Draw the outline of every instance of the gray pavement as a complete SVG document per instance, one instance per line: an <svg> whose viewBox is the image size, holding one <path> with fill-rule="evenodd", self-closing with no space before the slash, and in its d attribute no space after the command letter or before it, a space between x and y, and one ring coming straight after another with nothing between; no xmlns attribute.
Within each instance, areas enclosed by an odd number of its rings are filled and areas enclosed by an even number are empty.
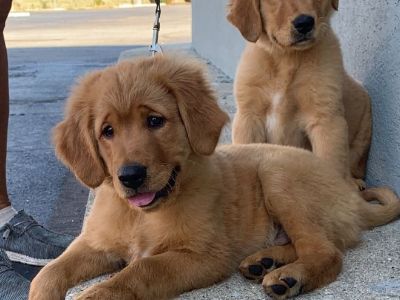
<svg viewBox="0 0 400 300"><path fill-rule="evenodd" d="M17 209L24 209L35 217L37 221L55 231L78 235L81 229L87 198L88 190L77 182L72 174L59 163L55 157L53 148L50 141L51 128L62 119L65 101L70 87L77 77L93 69L102 68L115 62L119 55L126 47L78 47L42 48L9 48L10 104L10 117L8 142L7 169L9 193L13 204ZM39 268L16 264L16 268L21 274L30 279L38 272Z"/></svg>
<svg viewBox="0 0 400 300"><path fill-rule="evenodd" d="M364 233L361 243L355 248L345 253L343 270L337 281L323 288L297 298L306 300L310 299L321 300L379 300L400 299L400 219L390 224ZM240 300L244 299L259 300L269 298L264 294L260 285L252 283L244 279L240 274L236 273L228 279L211 287L197 290L182 295L176 299L189 300L209 299L222 300ZM232 93L233 87L233 80L207 61L203 60L208 65L214 86L218 92L220 105L225 109L232 118L236 110ZM71 291L67 298L69 300L86 288L102 280L106 280L109 276L104 276L79 286ZM142 48L122 52L120 59L127 59L142 55L147 55L147 50ZM230 124L224 129L220 143L231 143L231 131ZM165 50L179 51L202 59L198 55L185 46L180 49L176 46Z"/></svg>
<svg viewBox="0 0 400 300"><path fill-rule="evenodd" d="M11 109L8 145L8 183L10 195L14 205L19 209L24 209L33 215L38 221L54 230L75 234L79 233L83 218L87 194L87 190L75 181L72 174L61 165L55 157L53 148L50 141L51 128L62 119L65 101L69 90L75 79L90 70L102 68L115 62L124 47L88 47L70 48L39 48L9 49L9 65Z"/></svg>
<svg viewBox="0 0 400 300"><path fill-rule="evenodd" d="M82 222L86 192L67 170L57 162L50 140L50 130L62 117L65 100L71 86L76 78L91 70L104 67L116 62L121 52L141 45L150 43L152 35L151 31L154 18L154 7L138 7L127 9L84 10L80 11L33 12L27 17L11 17L7 20L5 35L9 58L11 111L8 145L8 175L9 191L14 205L20 209L24 208L43 224L55 230L76 234L79 232ZM190 5L163 6L163 35L161 40L167 42L190 42Z"/></svg>

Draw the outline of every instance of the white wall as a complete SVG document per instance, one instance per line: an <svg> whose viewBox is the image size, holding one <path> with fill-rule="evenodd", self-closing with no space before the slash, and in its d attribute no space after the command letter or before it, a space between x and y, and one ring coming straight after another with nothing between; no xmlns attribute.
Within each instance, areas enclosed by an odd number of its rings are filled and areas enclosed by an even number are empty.
<svg viewBox="0 0 400 300"><path fill-rule="evenodd" d="M245 44L237 30L230 25L226 19L226 10L227 0L192 0L192 10L193 14L192 21L193 25L192 32L192 42L195 49L201 56L209 59L218 67L228 75L233 78L235 73L237 63Z"/></svg>

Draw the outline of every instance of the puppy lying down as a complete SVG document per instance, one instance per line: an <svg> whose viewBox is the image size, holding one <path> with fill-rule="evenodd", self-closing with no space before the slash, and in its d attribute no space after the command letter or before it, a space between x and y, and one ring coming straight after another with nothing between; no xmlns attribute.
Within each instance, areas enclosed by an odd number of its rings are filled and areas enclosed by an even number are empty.
<svg viewBox="0 0 400 300"><path fill-rule="evenodd" d="M322 286L334 281L341 269L343 251L357 243L361 230L384 224L400 215L400 202L394 193L387 189L379 189L385 196L383 202L375 204L365 201L331 166L315 157L311 152L289 147L260 144L216 147L221 130L228 118L218 105L202 66L192 60L178 56L161 56L125 62L90 74L81 80L70 97L65 118L55 129L54 138L57 154L85 185L98 188L94 205L81 234L60 257L45 267L31 284L30 300L55 300L64 298L67 289L84 280L109 272L121 270L111 278L84 291L77 299L167 299L192 289L208 286L227 277L239 268L246 278L261 281L266 293L277 299L284 299ZM279 247L274 242L281 225L290 239L290 243ZM365 199L373 200L377 190L371 189L364 192Z"/></svg>

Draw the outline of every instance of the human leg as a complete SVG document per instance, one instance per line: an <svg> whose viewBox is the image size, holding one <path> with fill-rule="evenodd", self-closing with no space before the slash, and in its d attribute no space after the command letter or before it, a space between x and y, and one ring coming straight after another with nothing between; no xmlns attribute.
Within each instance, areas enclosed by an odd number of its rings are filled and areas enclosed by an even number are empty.
<svg viewBox="0 0 400 300"><path fill-rule="evenodd" d="M58 256L59 256L72 241L72 236L58 234L50 231L40 225L31 217L23 211L17 212L12 206L7 192L6 167L7 141L7 132L9 113L9 100L8 67L7 52L3 33L7 17L11 7L12 0L0 0L0 28L1 32L0 39L0 237L0 249L4 249L10 260L29 264L42 266Z"/></svg>
<svg viewBox="0 0 400 300"><path fill-rule="evenodd" d="M6 19L11 7L11 0L1 0L0 11L0 28L1 32L0 39L0 209L2 209L10 206L11 204L8 197L6 182L6 163L7 141L7 135L9 112L9 98L8 75L8 60L3 31L5 26Z"/></svg>

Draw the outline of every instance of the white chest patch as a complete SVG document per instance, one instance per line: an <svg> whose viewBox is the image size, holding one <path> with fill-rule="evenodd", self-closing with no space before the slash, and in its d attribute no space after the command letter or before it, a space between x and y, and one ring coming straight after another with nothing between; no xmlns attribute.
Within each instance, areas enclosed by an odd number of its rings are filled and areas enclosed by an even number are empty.
<svg viewBox="0 0 400 300"><path fill-rule="evenodd" d="M282 100L283 96L284 95L280 92L276 92L276 93L272 95L272 99L270 108L266 121L267 132L273 132L277 127L279 122L278 118L277 109Z"/></svg>

